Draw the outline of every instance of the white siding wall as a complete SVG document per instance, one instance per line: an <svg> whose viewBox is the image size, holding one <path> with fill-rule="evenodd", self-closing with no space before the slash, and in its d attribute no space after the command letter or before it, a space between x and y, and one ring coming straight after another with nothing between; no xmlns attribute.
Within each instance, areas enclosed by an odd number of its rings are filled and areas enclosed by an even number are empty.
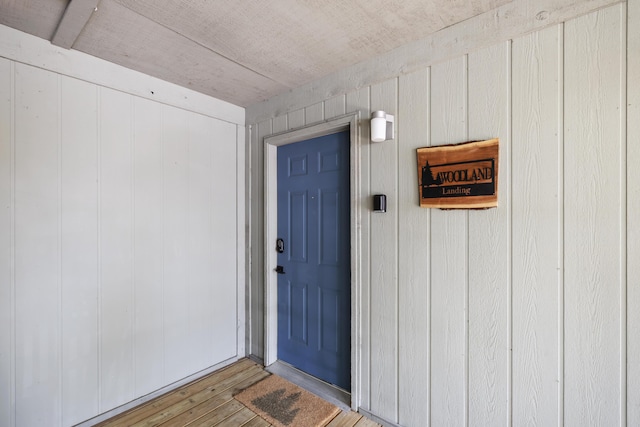
<svg viewBox="0 0 640 427"><path fill-rule="evenodd" d="M640 95L640 85L633 83L640 81L640 0L629 0L627 12L627 82L631 82L627 87L627 100L626 121L627 125L626 166L627 196L626 200L627 240L627 276L626 325L622 323L627 339L627 389L627 419L630 426L632 422L640 423L640 333L640 263L640 225L640 180L636 168L640 163Z"/></svg>
<svg viewBox="0 0 640 427"><path fill-rule="evenodd" d="M358 339L362 350L360 407L394 423L410 426L587 425L599 426L640 425L638 318L638 198L640 175L635 172L639 143L637 110L638 84L629 79L638 77L640 1L635 0L596 11L417 70L319 102L312 86L249 109L250 117L275 117L253 124L251 133L252 273L252 353L262 355L262 137L355 110L362 111L361 187L366 214L363 219L362 334ZM453 211L420 209L418 202L415 148L500 137L499 208L479 211ZM369 112L380 108L396 116L397 134L394 142L369 143L367 129ZM369 214L372 193L388 194L387 214ZM314 96L308 108L296 108L283 114L281 106L302 100L307 89Z"/></svg>
<svg viewBox="0 0 640 427"><path fill-rule="evenodd" d="M207 115L161 103L9 59L0 57L0 426L68 426L86 420L208 368L244 356L243 312L244 260L244 198L236 196L244 187L244 125L218 119L214 109ZM70 66L93 64L89 57L80 63L70 60Z"/></svg>

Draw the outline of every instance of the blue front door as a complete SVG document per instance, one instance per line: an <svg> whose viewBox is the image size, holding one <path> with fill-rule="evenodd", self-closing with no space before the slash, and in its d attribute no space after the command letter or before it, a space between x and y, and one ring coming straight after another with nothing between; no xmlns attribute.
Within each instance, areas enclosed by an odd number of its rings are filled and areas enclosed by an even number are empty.
<svg viewBox="0 0 640 427"><path fill-rule="evenodd" d="M350 387L350 297L350 246L349 133L343 132L278 147L278 236L281 240L278 261L278 358L305 372L348 391Z"/></svg>

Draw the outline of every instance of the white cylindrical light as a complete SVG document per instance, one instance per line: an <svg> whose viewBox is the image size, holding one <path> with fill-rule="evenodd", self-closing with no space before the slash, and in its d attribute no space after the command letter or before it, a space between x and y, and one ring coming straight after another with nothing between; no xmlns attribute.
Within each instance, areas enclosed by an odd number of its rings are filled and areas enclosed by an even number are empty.
<svg viewBox="0 0 640 427"><path fill-rule="evenodd" d="M386 130L387 126L386 113L383 111L376 111L372 113L370 122L371 138L372 142L381 142L386 140Z"/></svg>

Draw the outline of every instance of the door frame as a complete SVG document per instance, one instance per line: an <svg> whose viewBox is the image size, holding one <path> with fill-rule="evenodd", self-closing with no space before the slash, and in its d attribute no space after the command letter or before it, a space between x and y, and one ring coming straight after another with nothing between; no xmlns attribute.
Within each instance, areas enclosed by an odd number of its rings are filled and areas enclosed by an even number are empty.
<svg viewBox="0 0 640 427"><path fill-rule="evenodd" d="M274 247L277 237L277 147L343 131L349 131L350 145L350 230L351 248L350 252L351 282L351 408L357 411L360 398L360 382L361 350L358 345L361 320L361 297L362 236L360 224L362 223L361 182L360 172L361 168L360 155L361 147L360 112L355 112L292 130L264 137L264 281L265 285L264 306L264 363L266 367L277 361L277 274L275 270L277 263L277 254Z"/></svg>

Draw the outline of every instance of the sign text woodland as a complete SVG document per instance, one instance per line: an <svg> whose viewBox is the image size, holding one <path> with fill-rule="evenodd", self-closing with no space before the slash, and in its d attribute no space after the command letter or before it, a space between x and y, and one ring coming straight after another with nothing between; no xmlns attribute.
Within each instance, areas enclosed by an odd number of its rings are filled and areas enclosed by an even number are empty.
<svg viewBox="0 0 640 427"><path fill-rule="evenodd" d="M417 150L420 206L450 209L455 208L485 208L497 206L498 157L499 147L498 139L474 142L455 145L421 148Z"/></svg>

